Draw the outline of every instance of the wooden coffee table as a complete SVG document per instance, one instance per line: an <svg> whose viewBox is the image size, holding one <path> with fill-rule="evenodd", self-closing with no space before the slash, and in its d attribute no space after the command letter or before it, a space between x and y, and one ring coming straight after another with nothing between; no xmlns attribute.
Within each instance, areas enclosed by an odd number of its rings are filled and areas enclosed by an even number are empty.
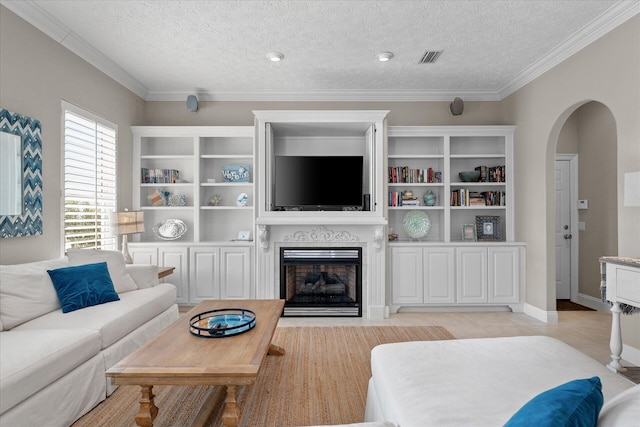
<svg viewBox="0 0 640 427"><path fill-rule="evenodd" d="M151 427L158 412L152 389L154 385L199 385L222 386L213 388L192 425L204 425L209 418L217 400L226 392L223 419L224 426L237 426L240 415L240 407L236 399L236 386L254 384L266 354L283 355L284 349L270 343L284 306L284 300L213 300L200 303L172 325L107 371L106 375L117 385L137 385L141 387L140 409L135 419L138 426ZM203 338L192 335L189 331L189 320L198 313L225 308L244 308L256 312L256 324L254 328L241 334L222 338Z"/></svg>

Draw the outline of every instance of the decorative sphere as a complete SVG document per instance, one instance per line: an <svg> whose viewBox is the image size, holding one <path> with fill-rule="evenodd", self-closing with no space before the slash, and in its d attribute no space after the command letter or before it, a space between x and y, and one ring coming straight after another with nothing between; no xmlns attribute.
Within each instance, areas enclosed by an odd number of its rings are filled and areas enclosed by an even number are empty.
<svg viewBox="0 0 640 427"><path fill-rule="evenodd" d="M403 222L403 226L405 231L410 238L415 239L419 239L427 235L430 230L431 226L430 220L428 215L424 212L420 210L412 210L405 215Z"/></svg>
<svg viewBox="0 0 640 427"><path fill-rule="evenodd" d="M434 193L430 190L428 190L424 195L423 199L426 206L434 206L436 201L436 197Z"/></svg>

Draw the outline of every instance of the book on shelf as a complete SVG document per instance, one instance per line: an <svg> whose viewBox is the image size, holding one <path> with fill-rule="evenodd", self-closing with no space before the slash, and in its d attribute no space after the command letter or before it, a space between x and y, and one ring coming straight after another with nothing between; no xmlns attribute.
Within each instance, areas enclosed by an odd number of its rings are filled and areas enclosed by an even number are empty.
<svg viewBox="0 0 640 427"><path fill-rule="evenodd" d="M147 168L141 168L141 183L176 183L179 179L179 171L174 169Z"/></svg>
<svg viewBox="0 0 640 427"><path fill-rule="evenodd" d="M388 169L388 183L442 183L442 171L436 171L432 168L421 169L415 168L410 168L407 166L399 166L395 167L391 166Z"/></svg>
<svg viewBox="0 0 640 427"><path fill-rule="evenodd" d="M483 165L481 166L475 167L475 170L480 172L480 177L479 182L505 182L505 171L506 169L504 165L500 166L488 167Z"/></svg>
<svg viewBox="0 0 640 427"><path fill-rule="evenodd" d="M411 194L403 194L403 192L397 192L393 191L388 193L388 207L415 206L420 206L420 202L418 198L414 196L409 192Z"/></svg>
<svg viewBox="0 0 640 427"><path fill-rule="evenodd" d="M504 191L490 191L480 192L470 191L467 189L457 189L451 191L450 206L506 206L506 197Z"/></svg>

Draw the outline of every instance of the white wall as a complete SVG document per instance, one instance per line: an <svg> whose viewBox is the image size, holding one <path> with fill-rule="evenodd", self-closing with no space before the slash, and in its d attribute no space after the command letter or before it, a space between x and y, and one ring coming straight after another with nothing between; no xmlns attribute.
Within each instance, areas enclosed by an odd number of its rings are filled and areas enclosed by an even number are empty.
<svg viewBox="0 0 640 427"><path fill-rule="evenodd" d="M60 229L62 224L61 209L62 162L61 151L61 100L66 100L118 124L118 152L119 208L131 207L132 151L132 135L129 126L142 123L144 101L125 88L72 53L4 7L0 5L0 107L5 109L38 119L42 123L43 186L43 234L39 236L0 239L0 264L8 264L61 257L63 249Z"/></svg>

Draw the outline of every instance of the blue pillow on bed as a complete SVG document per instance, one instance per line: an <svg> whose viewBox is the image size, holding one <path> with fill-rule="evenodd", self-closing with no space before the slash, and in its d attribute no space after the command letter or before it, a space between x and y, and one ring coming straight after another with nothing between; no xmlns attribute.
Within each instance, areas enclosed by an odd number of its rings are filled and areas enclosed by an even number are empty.
<svg viewBox="0 0 640 427"><path fill-rule="evenodd" d="M47 271L52 281L58 297L63 313L74 311L79 309L104 303L119 300L119 297L114 288L113 283L109 274L106 262L66 267Z"/></svg>
<svg viewBox="0 0 640 427"><path fill-rule="evenodd" d="M603 405L603 396L601 390L601 383L598 376L587 379L574 380L544 392L536 396L528 402L506 423L505 427L527 426L544 427L561 427L565 426L586 427L596 427L599 413Z"/></svg>

